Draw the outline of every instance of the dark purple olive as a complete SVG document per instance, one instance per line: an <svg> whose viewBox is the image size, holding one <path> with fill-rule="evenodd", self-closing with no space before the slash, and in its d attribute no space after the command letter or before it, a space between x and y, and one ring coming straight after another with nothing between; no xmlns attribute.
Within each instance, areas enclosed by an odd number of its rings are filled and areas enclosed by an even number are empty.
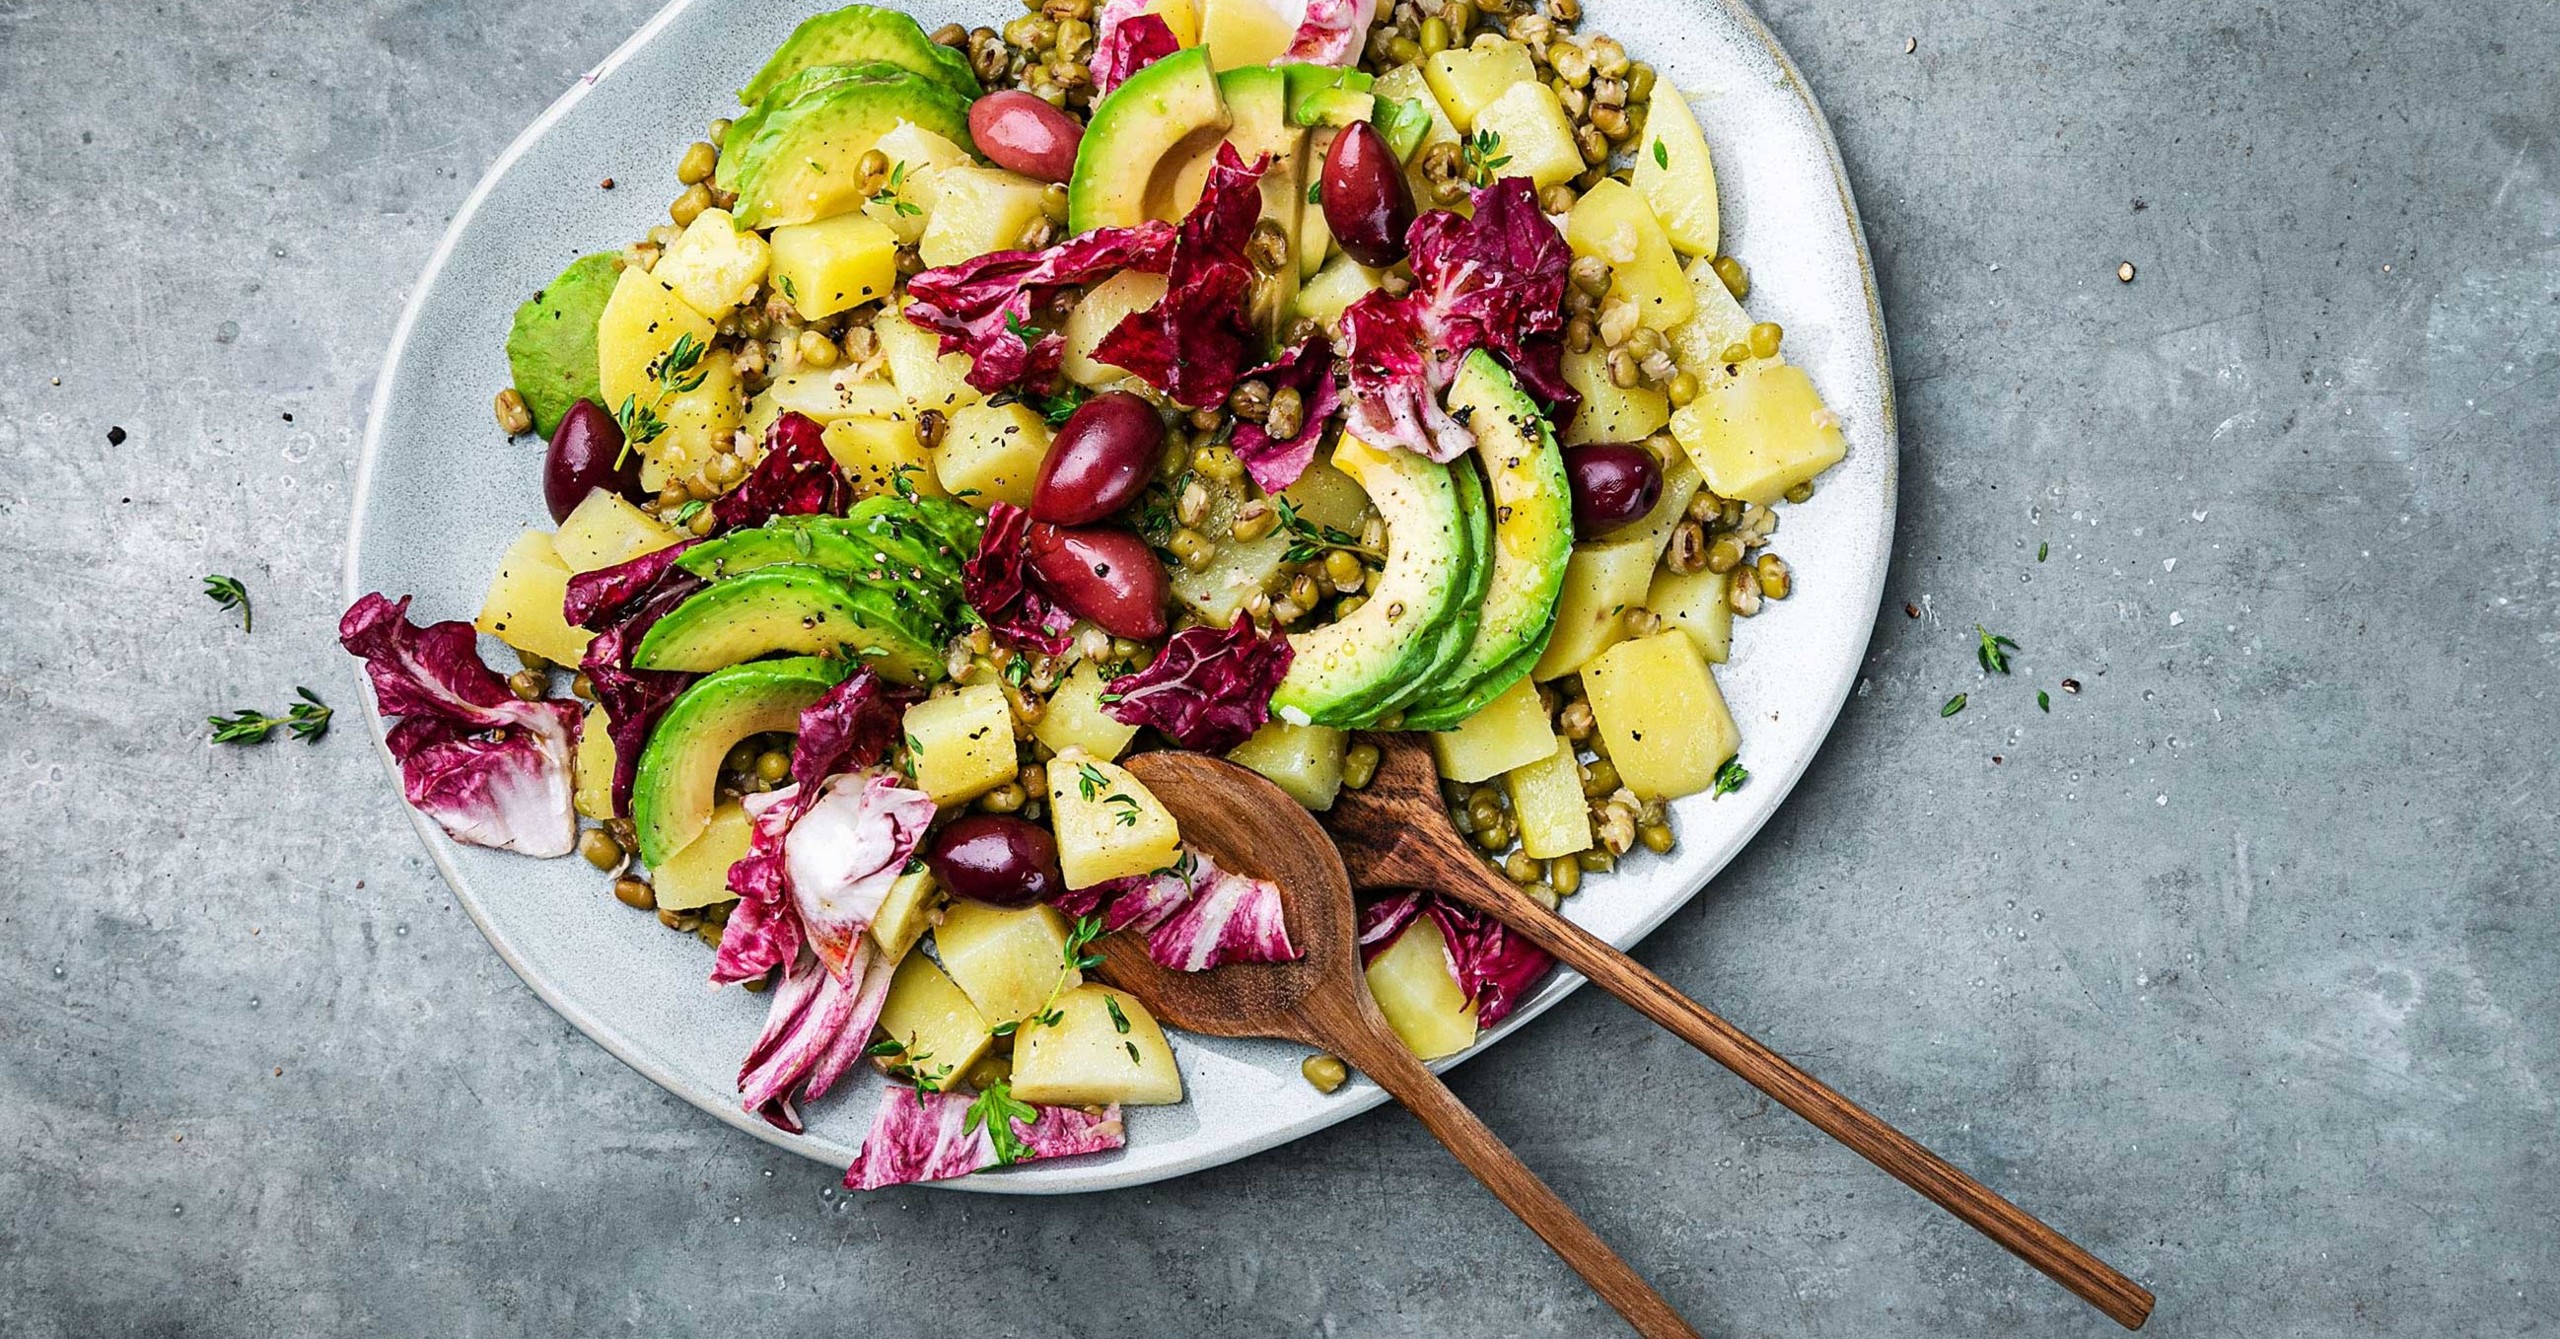
<svg viewBox="0 0 2560 1339"><path fill-rule="evenodd" d="M1084 127L1034 94L1017 90L1005 90L981 96L970 105L968 116L970 136L978 149L999 166L1045 182L1064 183L1071 178Z"/></svg>
<svg viewBox="0 0 2560 1339"><path fill-rule="evenodd" d="M593 402L581 398L565 413L549 441L544 468L544 499L555 522L564 520L594 488L602 488L636 500L641 498L639 453L624 453L624 436L612 416Z"/></svg>
<svg viewBox="0 0 2560 1339"><path fill-rule="evenodd" d="M1658 502L1662 491L1662 471L1655 457L1642 446L1626 444L1590 444L1564 452L1577 535L1587 538L1613 530L1646 516Z"/></svg>
<svg viewBox="0 0 2560 1339"><path fill-rule="evenodd" d="M1117 513L1138 500L1159 463L1165 435L1162 419L1147 401L1128 391L1107 391L1078 407L1055 436L1041 466L1030 511L1037 520L1065 526L1088 525Z"/></svg>
<svg viewBox="0 0 2560 1339"><path fill-rule="evenodd" d="M1368 122L1355 122L1335 137L1327 153L1321 178L1321 199L1326 223L1343 250L1359 263L1374 268L1388 267L1406 256L1406 234L1415 217L1415 207L1403 169L1381 134Z"/></svg>
<svg viewBox="0 0 2560 1339"><path fill-rule="evenodd" d="M1025 906L1057 896L1065 891L1054 838L1046 828L1016 817L980 813L967 815L945 826L935 836L926 855L928 867L942 886L954 895L1002 907Z"/></svg>
<svg viewBox="0 0 2560 1339"><path fill-rule="evenodd" d="M1167 575L1151 548L1132 530L1102 527L1069 529L1034 522L1027 537L1030 567L1041 588L1071 613L1088 620L1115 636L1148 641L1164 636L1167 626L1165 606L1169 590Z"/></svg>

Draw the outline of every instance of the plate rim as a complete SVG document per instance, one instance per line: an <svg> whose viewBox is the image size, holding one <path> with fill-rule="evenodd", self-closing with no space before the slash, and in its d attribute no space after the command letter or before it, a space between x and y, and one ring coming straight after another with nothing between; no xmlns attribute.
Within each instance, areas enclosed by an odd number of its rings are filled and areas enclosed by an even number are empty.
<svg viewBox="0 0 2560 1339"><path fill-rule="evenodd" d="M357 600L369 506L394 392L417 322L464 234L506 173L606 77L650 43L698 0L670 0L548 106L501 150L457 208L406 299L378 368L358 451L341 573L342 598ZM776 1148L837 1168L848 1164L817 1139L784 1133L732 1101L707 1096L686 1078L650 1060L620 1029L572 1001L547 975L536 970L496 924L452 858L449 838L406 799L397 762L388 748L386 725L363 662L350 659L346 669L356 687L373 749L401 798L401 806L448 889L504 963L543 1003L618 1060L669 1094ZM1792 58L1745 0L1688 0L1723 10L1778 66L1785 93L1800 102L1811 118L1856 261L1878 383L1879 443L1884 459L1882 498L1870 521L1881 558L1863 578L1865 606L1878 608L1889 573L1898 512L1900 452L1897 397L1887 328L1868 240L1831 124ZM1173 1163L1130 1172L1110 1162L1042 1164L1042 1176L970 1176L921 1184L932 1188L984 1194L1062 1195L1130 1188L1200 1172L1300 1139L1382 1104L1389 1094L1355 1072L1352 1086L1305 1118ZM1816 741L1778 775L1754 774L1775 796L1738 833L1732 849L1610 942L1627 950L1688 905L1753 842L1827 745L1872 644L1877 616L1871 613L1855 654L1822 699ZM1467 1049L1428 1066L1439 1074L1475 1058L1582 988L1588 978L1560 963L1529 1001Z"/></svg>

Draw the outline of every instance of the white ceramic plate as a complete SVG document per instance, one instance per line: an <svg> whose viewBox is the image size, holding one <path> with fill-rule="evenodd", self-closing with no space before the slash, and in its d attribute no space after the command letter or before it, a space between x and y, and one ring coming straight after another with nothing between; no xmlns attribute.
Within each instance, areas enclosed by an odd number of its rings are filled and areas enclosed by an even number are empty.
<svg viewBox="0 0 2560 1339"><path fill-rule="evenodd" d="M1738 0L1588 1L1591 28L1613 34L1692 99L1717 160L1726 248L1750 266L1754 317L1783 323L1789 349L1841 417L1851 451L1807 505L1785 509L1779 545L1796 569L1796 594L1738 627L1735 659L1718 676L1743 728L1750 784L1718 802L1695 796L1674 806L1680 845L1667 859L1638 853L1614 876L1594 876L1567 906L1574 919L1620 946L1631 944L1701 889L1767 819L1807 766L1856 677L1886 572L1895 495L1895 432L1884 328L1854 206L1825 122L1786 55ZM548 525L539 494L540 446L503 439L491 425L490 396L510 380L501 344L514 307L578 254L616 246L664 220L676 155L714 117L737 114L733 91L821 0L676 0L556 103L503 154L461 209L411 297L382 370L360 463L346 592L414 593L422 622L472 615L504 545L524 525ZM839 1166L849 1162L877 1102L876 1077L817 1103L806 1136L785 1136L737 1107L737 1063L761 1024L765 998L707 986L708 951L611 902L597 873L574 858L545 862L455 844L422 817L415 821L445 877L501 955L551 1006L625 1062L676 1094L761 1139ZM1301 1047L1181 1036L1176 1043L1189 1099L1180 1106L1131 1110L1125 1150L943 1183L983 1192L1056 1193L1128 1186L1214 1166L1300 1136L1378 1104L1383 1092L1362 1081L1321 1096L1298 1076ZM1468 1055L1481 1054L1583 983L1560 970ZM999 12L931 3L917 12L928 29L949 19L992 23ZM378 748L384 723L367 709Z"/></svg>

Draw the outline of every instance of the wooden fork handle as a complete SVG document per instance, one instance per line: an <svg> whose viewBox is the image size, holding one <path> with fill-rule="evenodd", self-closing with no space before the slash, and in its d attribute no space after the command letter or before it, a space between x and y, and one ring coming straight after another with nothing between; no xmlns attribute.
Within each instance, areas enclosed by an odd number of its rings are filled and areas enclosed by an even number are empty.
<svg viewBox="0 0 2560 1339"><path fill-rule="evenodd" d="M1636 1270L1617 1255L1584 1221L1387 1029L1382 1017L1375 1028L1327 1026L1317 1040L1375 1081L1409 1111L1478 1179L1567 1263L1645 1339L1698 1339L1698 1334Z"/></svg>
<svg viewBox="0 0 2560 1339"><path fill-rule="evenodd" d="M2128 1329L2140 1329L2154 1306L2152 1294L2081 1247L1674 988L1621 951L1487 874L1480 895L1502 906L1500 919L1653 1021L1676 1034L1760 1090L2030 1264Z"/></svg>

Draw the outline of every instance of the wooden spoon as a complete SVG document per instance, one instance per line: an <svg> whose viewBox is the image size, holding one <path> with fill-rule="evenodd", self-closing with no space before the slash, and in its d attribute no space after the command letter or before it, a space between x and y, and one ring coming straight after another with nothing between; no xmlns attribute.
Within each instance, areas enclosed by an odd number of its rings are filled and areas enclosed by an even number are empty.
<svg viewBox="0 0 2560 1339"><path fill-rule="evenodd" d="M1542 905L1492 870L1455 829L1443 807L1438 774L1427 745L1412 733L1362 735L1382 751L1378 774L1365 790L1343 790L1322 823L1334 838L1355 888L1428 889L1496 918L1909 1186L1999 1243L2128 1329L2140 1329L2154 1305L2152 1294L2088 1252L1661 980L1619 950Z"/></svg>
<svg viewBox="0 0 2560 1339"><path fill-rule="evenodd" d="M1357 917L1346 872L1330 841L1304 809L1265 779L1236 765L1195 753L1159 752L1131 757L1125 765L1173 812L1187 846L1205 854L1220 867L1275 882L1281 889L1288 935L1303 957L1283 964L1234 964L1197 973L1172 972L1150 960L1138 935L1125 932L1098 940L1101 978L1136 997L1161 1021L1206 1035L1281 1038L1331 1052L1370 1077L1417 1117L1476 1177L1543 1239L1646 1339L1697 1339L1697 1332L1429 1071L1392 1031L1366 987L1357 950Z"/></svg>

